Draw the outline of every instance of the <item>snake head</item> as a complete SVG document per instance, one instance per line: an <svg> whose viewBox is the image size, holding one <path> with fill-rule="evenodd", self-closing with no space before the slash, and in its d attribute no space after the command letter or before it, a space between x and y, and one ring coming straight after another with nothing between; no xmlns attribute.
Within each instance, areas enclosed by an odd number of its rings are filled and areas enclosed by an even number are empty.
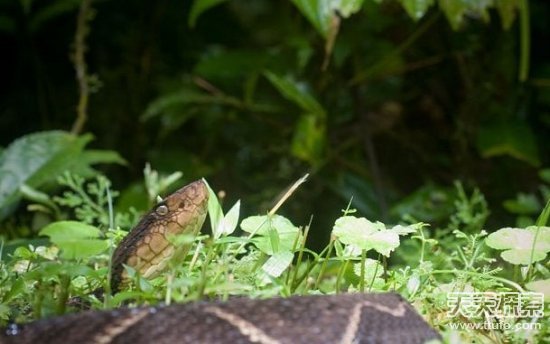
<svg viewBox="0 0 550 344"><path fill-rule="evenodd" d="M114 252L112 260L111 287L113 292L118 291L120 284L128 278L123 263L133 268L144 278L152 278L157 276L174 256L182 257L187 254L190 245L182 245L176 248L169 237L182 234L197 235L203 224L207 213L209 192L205 182L200 179L185 186L168 196L156 205L149 213L144 216L136 226L122 241Z"/></svg>

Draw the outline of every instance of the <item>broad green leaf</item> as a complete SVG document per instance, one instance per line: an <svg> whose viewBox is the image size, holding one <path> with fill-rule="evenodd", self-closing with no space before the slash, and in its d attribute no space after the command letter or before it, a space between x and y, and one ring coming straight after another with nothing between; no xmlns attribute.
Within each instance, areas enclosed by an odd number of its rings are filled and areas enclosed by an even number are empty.
<svg viewBox="0 0 550 344"><path fill-rule="evenodd" d="M314 116L325 117L326 115L325 111L315 98L309 92L305 85L298 82L289 77L281 77L267 70L264 74L274 87L287 99L294 103L306 112Z"/></svg>
<svg viewBox="0 0 550 344"><path fill-rule="evenodd" d="M326 129L325 118L310 114L306 114L301 116L294 130L294 134L292 142L291 149L293 155L314 165L315 165L321 161L326 144Z"/></svg>
<svg viewBox="0 0 550 344"><path fill-rule="evenodd" d="M51 180L69 167L76 158L84 146L92 138L88 136L79 138L61 131L53 131L30 134L16 140L7 147L0 159L0 219L4 218L10 211L9 207L14 205L20 198L20 188L24 183L33 188L38 187L48 180Z"/></svg>
<svg viewBox="0 0 550 344"><path fill-rule="evenodd" d="M485 242L489 247L500 250L505 250L500 254L503 259L513 264L520 265L526 265L538 261L544 260L547 254L550 250L550 227L539 227L533 226L525 229L519 228L503 228L489 235ZM531 255L533 255L533 259L531 262ZM536 242L534 242L536 235ZM538 236L536 234L538 230Z"/></svg>
<svg viewBox="0 0 550 344"><path fill-rule="evenodd" d="M547 254L542 251L538 250L532 251L531 249L511 249L502 252L500 254L503 260L515 265L528 265L534 262L541 261L545 259ZM533 260L531 260L531 253L533 252Z"/></svg>
<svg viewBox="0 0 550 344"><path fill-rule="evenodd" d="M399 235L391 230L386 230L385 225L379 222L372 223L365 218L359 218L352 216L343 216L336 220L332 233L336 237L344 244L351 245L363 250L369 250L373 249L387 257L393 250L399 246Z"/></svg>
<svg viewBox="0 0 550 344"><path fill-rule="evenodd" d="M480 128L478 135L477 145L480 152L483 157L491 157L504 155L508 155L520 160L524 161L534 166L540 165L539 155L534 135L531 129L527 124L520 122L505 122Z"/></svg>
<svg viewBox="0 0 550 344"><path fill-rule="evenodd" d="M60 221L49 224L38 233L49 237L51 241L61 249L61 257L68 259L77 259L90 257L102 253L107 249L109 244L107 240L98 239L101 233L99 229L95 227L75 221Z"/></svg>
<svg viewBox="0 0 550 344"><path fill-rule="evenodd" d="M275 253L287 251L291 252L294 244L300 235L300 230L295 226L289 220L282 216L278 215L266 216L252 216L245 219L241 222L241 229L246 232L251 233L255 233L256 235L252 240L256 247L266 254L271 255Z"/></svg>
<svg viewBox="0 0 550 344"><path fill-rule="evenodd" d="M275 232L275 234L271 236L256 236L251 240L258 249L264 253L268 255L273 255L278 253L287 251L290 252L294 249L295 242L301 238L300 232L294 233L279 233ZM275 244L276 245L274 248L274 235L276 235Z"/></svg>
<svg viewBox="0 0 550 344"><path fill-rule="evenodd" d="M422 18L429 8L433 5L434 1L432 0L401 0L401 3L410 17L416 21Z"/></svg>
<svg viewBox="0 0 550 344"><path fill-rule="evenodd" d="M281 251L273 255L263 264L262 269L264 271L268 274L273 277L278 277L289 267L292 262L294 255L289 251Z"/></svg>
<svg viewBox="0 0 550 344"><path fill-rule="evenodd" d="M274 228L279 234L292 233L297 233L299 230L299 228L293 225L291 221L284 217L276 214L271 216L266 215L256 216L251 216L247 218L242 221L240 226L243 231L250 233L255 233L258 235L269 235L269 229Z"/></svg>
<svg viewBox="0 0 550 344"><path fill-rule="evenodd" d="M13 209L21 197L20 189L24 184L31 188L37 189L47 183L52 181L65 171L71 171L86 176L96 173L88 165L99 162L115 162L122 163L123 161L117 154L110 151L92 151L88 154L83 153L84 146L93 139L91 135L85 135L78 137L62 131L49 131L30 134L17 139L8 146L0 157L0 220L6 217Z"/></svg>
<svg viewBox="0 0 550 344"><path fill-rule="evenodd" d="M203 13L209 9L218 5L228 0L195 0L191 8L188 23L189 27L194 27L199 16Z"/></svg>

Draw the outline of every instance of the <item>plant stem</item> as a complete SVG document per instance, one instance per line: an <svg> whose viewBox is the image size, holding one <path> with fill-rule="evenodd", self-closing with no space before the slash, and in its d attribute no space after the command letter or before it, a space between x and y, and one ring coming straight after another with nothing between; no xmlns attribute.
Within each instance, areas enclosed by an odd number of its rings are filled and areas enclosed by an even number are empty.
<svg viewBox="0 0 550 344"><path fill-rule="evenodd" d="M530 46L530 26L529 9L528 0L520 0L520 44L521 48L520 55L520 60L519 73L518 77L520 82L524 82L527 80L529 72Z"/></svg>
<svg viewBox="0 0 550 344"><path fill-rule="evenodd" d="M89 88L87 69L85 58L85 53L87 49L86 44L86 38L89 33L89 26L88 24L91 19L91 4L92 0L83 0L81 3L77 20L74 42L74 66L76 73L76 77L79 89L79 98L76 111L77 111L77 117L72 128L71 133L76 135L80 134L87 119L87 112L90 89Z"/></svg>

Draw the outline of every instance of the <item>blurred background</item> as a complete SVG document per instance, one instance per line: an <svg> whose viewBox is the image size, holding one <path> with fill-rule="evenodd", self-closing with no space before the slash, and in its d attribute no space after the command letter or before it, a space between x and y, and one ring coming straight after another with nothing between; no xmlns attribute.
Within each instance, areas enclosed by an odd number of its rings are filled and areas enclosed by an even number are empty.
<svg viewBox="0 0 550 344"><path fill-rule="evenodd" d="M120 194L116 202L118 209L147 209L147 197L142 174L147 162L162 175L182 170L183 176L173 187L204 176L215 190L225 190L227 206L241 198L244 216L266 212L291 183L308 172L310 177L280 211L298 225L306 225L313 214L311 234L323 247L335 220L353 197L352 206L366 218L394 223L406 216L438 226L454 214L458 180L468 196L478 187L491 211L486 228L530 224L550 195L550 133L550 5L547 0L459 1L437 0L335 1L313 0L274 1L214 0L116 1L98 0L0 0L1 87L0 100L0 201L2 227L28 225L27 237L34 234L33 215L27 211L30 195L20 189L23 184L53 195L60 190L54 179L66 168L89 177L97 173L106 174ZM72 132L76 137L60 132L33 134L53 130Z"/></svg>

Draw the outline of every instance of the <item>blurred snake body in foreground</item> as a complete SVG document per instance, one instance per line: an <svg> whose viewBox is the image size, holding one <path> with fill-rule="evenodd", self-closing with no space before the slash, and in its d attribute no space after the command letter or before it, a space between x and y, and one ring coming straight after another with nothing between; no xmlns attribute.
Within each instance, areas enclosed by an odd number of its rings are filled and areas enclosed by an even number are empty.
<svg viewBox="0 0 550 344"><path fill-rule="evenodd" d="M440 337L405 300L395 293L378 294L347 294L327 296L298 296L260 300L237 298L224 302L199 302L161 307L122 308L108 311L89 311L37 321L24 325L11 325L0 334L0 343L128 343L135 344L158 343L258 343L263 344L304 343L423 343ZM123 264L130 266L146 278L151 278L159 274L174 255L185 255L190 247L175 248L169 236L185 233L196 235L204 222L207 211L208 190L204 181L198 180L184 187L166 198L147 214L119 245L114 253L111 280L112 290L117 291L126 281L128 277Z"/></svg>

